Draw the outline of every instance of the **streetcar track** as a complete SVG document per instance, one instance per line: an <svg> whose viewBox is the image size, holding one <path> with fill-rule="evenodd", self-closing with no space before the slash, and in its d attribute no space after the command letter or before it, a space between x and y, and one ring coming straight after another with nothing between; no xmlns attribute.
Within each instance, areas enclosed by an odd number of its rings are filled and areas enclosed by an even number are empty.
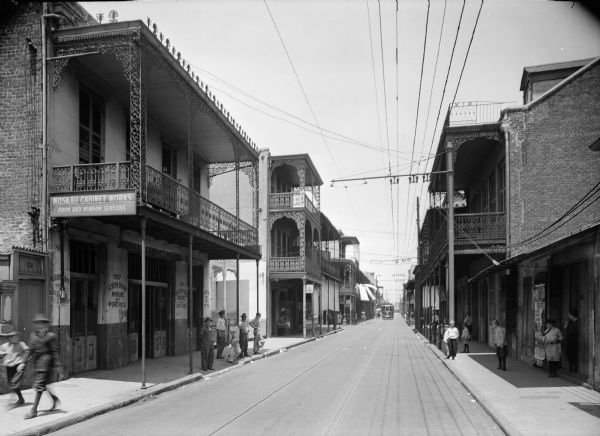
<svg viewBox="0 0 600 436"><path fill-rule="evenodd" d="M377 342L375 346L370 353L369 357L363 365L359 373L358 377L355 377L347 392L344 396L342 401L339 404L332 418L326 428L323 434L330 434L334 424L337 425L342 414L347 404L349 399L354 393L364 374L381 343L383 339L384 334L380 334Z"/></svg>
<svg viewBox="0 0 600 436"><path fill-rule="evenodd" d="M312 365L305 370L293 377L287 382L282 385L250 406L243 411L232 418L207 435L211 436L221 431L269 399L302 377L306 375L318 366L322 362L344 349L348 349L349 347L348 343L342 343L340 346L326 354L325 356L318 360ZM360 338L361 340L363 335L361 335L353 339L353 343L358 342ZM362 331L363 334L366 331Z"/></svg>

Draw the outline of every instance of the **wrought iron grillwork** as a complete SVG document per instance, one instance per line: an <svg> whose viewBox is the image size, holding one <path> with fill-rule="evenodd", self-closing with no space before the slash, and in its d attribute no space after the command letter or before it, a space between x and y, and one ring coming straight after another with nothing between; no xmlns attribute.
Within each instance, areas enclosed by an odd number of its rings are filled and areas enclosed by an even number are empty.
<svg viewBox="0 0 600 436"><path fill-rule="evenodd" d="M503 245L505 242L505 231L506 215L503 211L493 213L477 213L455 214L455 244L464 246L473 245L473 242L479 245ZM430 263L445 249L447 242L447 222L443 221L439 227L430 243L426 240L423 241L422 248L423 262Z"/></svg>
<svg viewBox="0 0 600 436"><path fill-rule="evenodd" d="M315 277L319 277L321 272L320 266L317 260L313 260L307 257L299 256L295 257L271 257L269 260L270 273L309 273Z"/></svg>
<svg viewBox="0 0 600 436"><path fill-rule="evenodd" d="M305 257L271 257L269 261L270 272L305 272Z"/></svg>
<svg viewBox="0 0 600 436"><path fill-rule="evenodd" d="M115 163L88 164L54 167L54 176L55 192L88 191L106 190L127 189L131 188L131 175L129 162L113 162Z"/></svg>
<svg viewBox="0 0 600 436"><path fill-rule="evenodd" d="M339 267L332 262L330 253L326 251L321 251L320 256L321 254L321 269L323 273L327 273L331 276L339 279Z"/></svg>
<svg viewBox="0 0 600 436"><path fill-rule="evenodd" d="M269 195L269 206L271 210L282 209L293 209L304 208L316 219L320 222L319 212L309 197L303 192L289 192L287 193L275 193Z"/></svg>
<svg viewBox="0 0 600 436"><path fill-rule="evenodd" d="M141 193L141 200L177 218L239 246L254 247L258 245L258 236L256 228L238 218L182 184L176 180L147 165L145 174L146 184ZM54 192L92 191L107 190L129 189L133 187L131 181L132 177L129 162L119 162L115 163L91 164L54 167Z"/></svg>

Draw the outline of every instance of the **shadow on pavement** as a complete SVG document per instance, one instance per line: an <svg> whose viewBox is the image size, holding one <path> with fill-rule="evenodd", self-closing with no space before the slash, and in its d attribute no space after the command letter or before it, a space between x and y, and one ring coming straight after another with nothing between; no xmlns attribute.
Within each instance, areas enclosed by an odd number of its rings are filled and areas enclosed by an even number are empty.
<svg viewBox="0 0 600 436"><path fill-rule="evenodd" d="M597 418L600 418L600 404L590 403L585 403L572 402L568 403L584 411Z"/></svg>
<svg viewBox="0 0 600 436"><path fill-rule="evenodd" d="M469 357L484 367L518 388L551 387L560 387L575 386L574 384L559 377L553 378L547 377L547 372L541 369L537 369L527 363L508 358L506 363L507 371L497 369L498 363L496 355L492 353L480 354L469 354Z"/></svg>

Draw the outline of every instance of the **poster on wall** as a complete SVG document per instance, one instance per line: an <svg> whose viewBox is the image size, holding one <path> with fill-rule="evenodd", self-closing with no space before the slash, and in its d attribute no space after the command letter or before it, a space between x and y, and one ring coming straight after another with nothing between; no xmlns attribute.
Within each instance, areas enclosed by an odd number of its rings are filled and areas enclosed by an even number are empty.
<svg viewBox="0 0 600 436"><path fill-rule="evenodd" d="M539 366L543 366L545 355L543 339L544 323L545 297L545 284L533 285L533 297L534 331L534 353L535 365Z"/></svg>

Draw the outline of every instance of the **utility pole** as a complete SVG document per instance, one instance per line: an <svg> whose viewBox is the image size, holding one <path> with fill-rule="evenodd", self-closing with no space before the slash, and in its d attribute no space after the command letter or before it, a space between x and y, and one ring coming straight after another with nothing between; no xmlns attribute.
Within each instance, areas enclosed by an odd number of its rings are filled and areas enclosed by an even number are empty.
<svg viewBox="0 0 600 436"><path fill-rule="evenodd" d="M455 301L454 277L455 273L454 268L454 189L453 166L453 144L448 141L447 148L447 188L448 210L448 281L447 285L448 291L448 309L449 321L451 320L455 321L455 314L454 299Z"/></svg>

